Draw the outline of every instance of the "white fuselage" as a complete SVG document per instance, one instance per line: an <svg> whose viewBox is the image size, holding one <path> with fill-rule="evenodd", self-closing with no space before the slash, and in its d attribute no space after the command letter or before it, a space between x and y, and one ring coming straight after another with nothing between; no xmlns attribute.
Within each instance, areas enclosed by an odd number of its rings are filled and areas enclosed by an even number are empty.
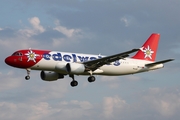
<svg viewBox="0 0 180 120"><path fill-rule="evenodd" d="M41 55L42 59L38 63L31 67L31 69L36 70L54 71L63 74L68 74L68 73L65 68L67 63L82 63L88 61L93 60L104 57L106 56L97 55L85 54L73 53L63 52L53 51L47 54ZM100 75L104 75L113 76L122 75L133 74L141 72L145 72L151 70L153 70L164 67L163 66L163 64L159 64L152 67L147 67L144 65L154 62L149 61L136 59L130 58L123 58L125 59L118 60L109 64L101 66L101 67L94 71L93 70L93 74ZM77 75L89 75L88 71L83 73ZM57 65L61 64L61 69L57 69Z"/></svg>

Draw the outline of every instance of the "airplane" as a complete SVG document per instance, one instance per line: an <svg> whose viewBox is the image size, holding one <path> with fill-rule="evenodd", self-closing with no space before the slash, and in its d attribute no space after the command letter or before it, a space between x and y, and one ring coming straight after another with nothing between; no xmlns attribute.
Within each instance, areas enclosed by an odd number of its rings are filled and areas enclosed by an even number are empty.
<svg viewBox="0 0 180 120"><path fill-rule="evenodd" d="M39 50L28 48L30 49L19 50L15 52L10 56L5 59L5 63L13 67L19 68L26 69L28 75L24 78L29 81L30 77L30 70L41 70L40 76L42 80L47 81L55 81L59 79L63 79L65 75L69 75L72 79L70 84L73 88L79 84L75 79L74 75L88 75L88 82L93 82L97 79L93 75L97 75L116 76L134 74L159 69L164 67L163 63L169 62L175 59L168 59L156 62L155 61L160 35L159 33L152 33L145 43L144 43L142 47L137 49L134 49L117 54L108 56L97 55L77 53L64 52L45 50ZM129 57L129 54L133 53L136 52L135 56Z"/></svg>

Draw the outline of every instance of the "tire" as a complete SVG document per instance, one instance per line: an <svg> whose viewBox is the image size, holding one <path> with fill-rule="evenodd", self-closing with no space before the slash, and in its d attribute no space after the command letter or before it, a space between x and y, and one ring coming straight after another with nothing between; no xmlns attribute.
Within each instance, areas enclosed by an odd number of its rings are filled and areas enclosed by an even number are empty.
<svg viewBox="0 0 180 120"><path fill-rule="evenodd" d="M94 82L96 78L94 76L90 76L89 78L88 76L88 81L90 82Z"/></svg>
<svg viewBox="0 0 180 120"><path fill-rule="evenodd" d="M25 79L28 80L30 79L30 76L25 76Z"/></svg>
<svg viewBox="0 0 180 120"><path fill-rule="evenodd" d="M75 80L74 80L69 84L73 87L74 87L78 85L78 82Z"/></svg>

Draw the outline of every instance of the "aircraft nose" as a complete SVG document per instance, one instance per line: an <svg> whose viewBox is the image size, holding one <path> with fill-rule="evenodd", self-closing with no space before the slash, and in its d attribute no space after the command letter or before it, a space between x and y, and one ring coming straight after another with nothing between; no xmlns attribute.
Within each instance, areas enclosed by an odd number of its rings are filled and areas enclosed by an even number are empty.
<svg viewBox="0 0 180 120"><path fill-rule="evenodd" d="M10 58L8 57L4 60L5 62L5 63L9 65L10 61Z"/></svg>
<svg viewBox="0 0 180 120"><path fill-rule="evenodd" d="M11 65L12 61L10 57L8 57L5 59L5 63L9 65Z"/></svg>

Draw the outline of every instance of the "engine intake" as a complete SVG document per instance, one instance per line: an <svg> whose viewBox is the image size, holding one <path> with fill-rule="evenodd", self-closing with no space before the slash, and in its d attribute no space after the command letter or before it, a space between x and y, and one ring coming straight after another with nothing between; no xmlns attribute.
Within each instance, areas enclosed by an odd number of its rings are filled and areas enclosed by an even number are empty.
<svg viewBox="0 0 180 120"><path fill-rule="evenodd" d="M50 71L41 71L40 76L42 80L47 81L57 81L55 80L60 79L64 78L64 75L54 72Z"/></svg>

